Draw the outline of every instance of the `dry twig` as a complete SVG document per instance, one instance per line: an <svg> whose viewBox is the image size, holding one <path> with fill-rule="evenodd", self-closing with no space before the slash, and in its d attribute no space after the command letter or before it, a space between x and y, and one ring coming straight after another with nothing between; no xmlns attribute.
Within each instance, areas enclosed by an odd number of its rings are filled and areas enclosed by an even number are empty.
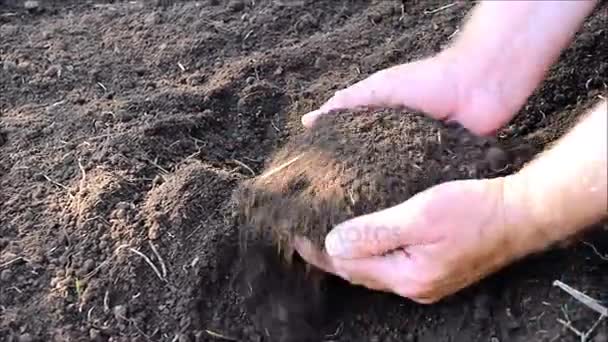
<svg viewBox="0 0 608 342"><path fill-rule="evenodd" d="M600 314L604 316L608 316L608 308L607 308L600 304L600 302L581 292L558 280L557 280L552 284L558 287L569 294L575 299L584 305Z"/></svg>
<svg viewBox="0 0 608 342"><path fill-rule="evenodd" d="M601 260L608 261L608 254L606 255L601 254L596 247L592 244L588 242L584 241L582 241L583 243L584 244L590 247L593 251Z"/></svg>
<svg viewBox="0 0 608 342"><path fill-rule="evenodd" d="M557 321L572 332L579 336L581 342L588 342L591 335L603 319L608 318L608 308L604 307L600 302L581 292L558 280L554 281L554 285L566 292L579 302L600 314L600 316L591 327L591 328L584 332L581 331L572 326L572 323L566 310L562 309L564 313L566 320L560 319L558 317Z"/></svg>
<svg viewBox="0 0 608 342"><path fill-rule="evenodd" d="M156 257L159 261L161 265L162 275L163 273L163 278L166 278L167 274L167 271L166 266L164 261L160 255L155 245L150 241L148 241L151 248Z"/></svg>
<svg viewBox="0 0 608 342"><path fill-rule="evenodd" d="M267 172L267 173L260 176L260 180L268 177L286 168L298 160L303 156L303 153L302 153L283 164Z"/></svg>
<svg viewBox="0 0 608 342"><path fill-rule="evenodd" d="M229 341L239 341L235 338L231 337L215 332L208 329L205 329L205 332L209 335L215 338L216 338Z"/></svg>
<svg viewBox="0 0 608 342"><path fill-rule="evenodd" d="M244 163L238 160L234 159L232 161L240 166L244 168L251 173L251 174L254 178L256 175L256 174L253 169Z"/></svg>
<svg viewBox="0 0 608 342"><path fill-rule="evenodd" d="M70 188L62 184L51 179L46 175L43 175L44 178L49 182L61 188L67 192L72 198L74 196L70 194Z"/></svg>
<svg viewBox="0 0 608 342"><path fill-rule="evenodd" d="M447 9L457 4L455 3L450 3L452 4L448 4L435 9L430 10L426 10L422 13L429 15L427 14L433 14Z"/></svg>
<svg viewBox="0 0 608 342"><path fill-rule="evenodd" d="M144 259L148 265L152 268L155 273L159 278L159 279L164 281L165 280L156 266L146 255L139 251L133 248L129 248L130 251L138 255Z"/></svg>
<svg viewBox="0 0 608 342"><path fill-rule="evenodd" d="M2 264L0 264L0 269L4 268L13 264L19 261L24 260L26 260L22 257L20 256Z"/></svg>

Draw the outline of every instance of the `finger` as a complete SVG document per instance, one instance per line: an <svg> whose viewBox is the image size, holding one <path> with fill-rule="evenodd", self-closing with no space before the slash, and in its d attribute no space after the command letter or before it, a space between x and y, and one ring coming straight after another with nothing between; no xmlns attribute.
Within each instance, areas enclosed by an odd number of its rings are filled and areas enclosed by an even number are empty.
<svg viewBox="0 0 608 342"><path fill-rule="evenodd" d="M403 250L398 250L381 257L373 257L355 260L341 259L335 260L334 265L337 271L345 276L348 281L355 285L360 285L370 289L375 290L392 293L411 300L420 304L429 304L437 302L443 296L427 285L422 285L418 282L412 279L416 279L416 273L420 272L420 266L411 258L409 254Z"/></svg>
<svg viewBox="0 0 608 342"><path fill-rule="evenodd" d="M385 256L380 256L354 260L339 259L334 261L334 266L337 272L344 275L351 284L364 286L370 289L388 292L398 293L405 279L402 271L406 263L409 263L407 254L403 250L393 252Z"/></svg>
<svg viewBox="0 0 608 342"><path fill-rule="evenodd" d="M302 116L301 120L303 125L307 128L311 128L314 124L316 121L318 117L322 115L322 112L319 110L315 110L313 111L308 113Z"/></svg>
<svg viewBox="0 0 608 342"><path fill-rule="evenodd" d="M302 237L296 236L294 239L294 246L299 255L304 259L304 261L316 267L325 272L330 273L341 276L339 275L332 262L328 255L323 252L314 246L314 245L311 241L307 239Z"/></svg>
<svg viewBox="0 0 608 342"><path fill-rule="evenodd" d="M435 219L433 215L433 205L436 195L435 188L431 188L413 197L409 200L396 206L349 220L338 225L328 234L325 240L326 251L332 258L365 258L384 254L389 251L412 245L421 245L435 243L440 239L439 230L432 229Z"/></svg>
<svg viewBox="0 0 608 342"><path fill-rule="evenodd" d="M367 78L345 89L338 92L319 109L306 114L302 118L302 123L309 128L320 116L336 110L349 109L360 107L404 107L425 112L436 119L443 119L447 117L451 109L444 105L445 101L438 100L437 95L445 96L446 88L451 91L450 86L442 82L447 78L441 65L431 59L397 66L379 71Z"/></svg>

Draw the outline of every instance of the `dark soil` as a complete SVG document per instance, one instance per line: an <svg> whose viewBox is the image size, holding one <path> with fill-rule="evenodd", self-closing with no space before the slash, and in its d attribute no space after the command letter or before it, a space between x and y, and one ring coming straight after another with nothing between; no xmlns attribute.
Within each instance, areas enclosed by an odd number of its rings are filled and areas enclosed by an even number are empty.
<svg viewBox="0 0 608 342"><path fill-rule="evenodd" d="M256 329L231 281L238 266L239 234L233 221L232 194L238 185L267 170L266 161L301 132L300 116L324 102L333 92L388 66L428 56L445 47L473 4L464 1L435 12L426 11L449 3L434 1L410 2L401 11L401 1L147 1L39 1L35 8L23 9L23 1L3 0L0 9L0 341L172 341L265 340L265 333ZM564 248L526 259L458 295L432 306L422 306L394 296L333 284L323 302L328 310L319 333L327 341L579 341L578 337L556 321L569 318L580 331L590 328L598 315L551 285L556 278L598 299L606 301L608 239L600 224L596 234ZM599 95L606 94L608 76L607 2L603 2L516 119L498 135L501 145L516 146L522 141L538 150L556 140ZM608 331L605 321L594 331L598 342Z"/></svg>
<svg viewBox="0 0 608 342"><path fill-rule="evenodd" d="M293 238L297 235L310 239L319 249L323 249L323 241L331 228L348 219L402 203L414 195L438 183L461 179L492 178L518 170L534 156L532 149L524 145L504 148L492 139L477 137L456 123L444 124L430 119L422 114L390 110L337 113L321 118L314 128L296 136L274 155L263 174L241 184L235 193L235 223L241 231L241 263L237 275L246 304L260 331L265 331L273 341L318 341L322 337L312 335L303 340L302 335L319 332L326 294L320 292L324 280L322 274L307 275L311 270L293 259Z"/></svg>

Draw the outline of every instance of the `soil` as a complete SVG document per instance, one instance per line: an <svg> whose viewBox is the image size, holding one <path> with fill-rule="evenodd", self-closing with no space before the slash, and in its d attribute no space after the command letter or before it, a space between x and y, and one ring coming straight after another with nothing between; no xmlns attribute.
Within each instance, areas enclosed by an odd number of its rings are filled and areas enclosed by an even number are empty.
<svg viewBox="0 0 608 342"><path fill-rule="evenodd" d="M448 44L473 4L418 0L401 7L401 1L237 1L30 1L4 0L0 2L0 232L0 341L266 341L265 333L256 328L233 284L239 253L239 233L234 224L232 194L244 182L263 173L276 152L301 134L300 115L317 107L334 92L382 68L432 55ZM605 289L608 282L606 225L600 224L574 244L529 258L436 305L424 306L393 296L335 283L324 300L328 311L319 331L323 341L580 341L579 337L556 320L570 320L578 330L588 330L599 316L552 285L556 278L601 301L608 300ZM606 4L604 0L512 123L498 134L498 140L507 146L524 142L538 150L557 140L608 87ZM606 341L608 326L604 319L591 334L596 341Z"/></svg>
<svg viewBox="0 0 608 342"><path fill-rule="evenodd" d="M322 285L327 282L323 274L294 259L293 240L296 235L309 239L319 250L323 250L323 241L331 228L348 219L402 203L418 193L440 183L454 180L489 178L506 175L519 169L536 154L531 148L520 143L506 149L490 138L477 137L456 123L445 124L431 119L421 113L391 110L333 113L321 118L314 128L294 137L272 156L262 175L241 183L235 192L234 223L241 232L241 252L237 275L242 296L246 298L246 306L259 331L264 331L272 341L319 341L321 337L312 334L320 331L326 294Z"/></svg>

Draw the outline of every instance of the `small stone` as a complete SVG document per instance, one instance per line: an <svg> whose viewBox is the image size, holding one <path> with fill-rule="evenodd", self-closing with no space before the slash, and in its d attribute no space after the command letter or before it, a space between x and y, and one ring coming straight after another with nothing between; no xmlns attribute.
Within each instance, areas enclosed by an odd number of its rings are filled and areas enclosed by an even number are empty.
<svg viewBox="0 0 608 342"><path fill-rule="evenodd" d="M51 65L44 73L44 75L48 77L59 77L61 72L61 70L60 66L56 65Z"/></svg>
<svg viewBox="0 0 608 342"><path fill-rule="evenodd" d="M157 240L160 236L160 225L156 222L152 224L148 231L148 238L151 240Z"/></svg>
<svg viewBox="0 0 608 342"><path fill-rule="evenodd" d="M180 327L184 328L190 325L191 321L190 317L187 315L183 315L179 323Z"/></svg>
<svg viewBox="0 0 608 342"><path fill-rule="evenodd" d="M275 70L274 74L275 76L279 76L283 74L284 71L282 67L280 66Z"/></svg>
<svg viewBox="0 0 608 342"><path fill-rule="evenodd" d="M228 3L228 9L234 12L237 12L243 10L245 7L245 3L241 0L233 0Z"/></svg>
<svg viewBox="0 0 608 342"><path fill-rule="evenodd" d="M120 220L125 220L127 218L127 214L126 210L121 208L122 209L118 209L115 213L116 218Z"/></svg>
<svg viewBox="0 0 608 342"><path fill-rule="evenodd" d="M127 306L125 305L118 305L114 307L113 310L114 315L117 320L122 320L127 318Z"/></svg>
<svg viewBox="0 0 608 342"><path fill-rule="evenodd" d="M164 181L164 178L160 175L157 175L153 180L153 184L159 186L157 185L161 185Z"/></svg>
<svg viewBox="0 0 608 342"><path fill-rule="evenodd" d="M383 18L383 17L382 13L377 12L373 12L373 13L368 14L368 18L372 23L377 24L381 22Z"/></svg>
<svg viewBox="0 0 608 342"><path fill-rule="evenodd" d="M24 2L24 8L29 11L37 10L40 6L40 5L39 1L33 0L29 0Z"/></svg>
<svg viewBox="0 0 608 342"><path fill-rule="evenodd" d="M160 16L158 15L159 14L154 12L149 14L144 18L144 24L147 26L152 26L159 23L160 21Z"/></svg>
<svg viewBox="0 0 608 342"><path fill-rule="evenodd" d="M11 271L8 269L4 269L0 274L0 281L8 281L10 279L11 275Z"/></svg>
<svg viewBox="0 0 608 342"><path fill-rule="evenodd" d="M248 78L247 76L246 83L249 85L253 84L254 82L255 84L256 78L252 76L249 76Z"/></svg>
<svg viewBox="0 0 608 342"><path fill-rule="evenodd" d="M200 85L204 83L206 79L206 75L202 73L195 73L187 77L187 83L192 86L195 86Z"/></svg>
<svg viewBox="0 0 608 342"><path fill-rule="evenodd" d="M17 68L17 64L13 61L4 61L3 64L3 70L7 71L11 71L16 69Z"/></svg>
<svg viewBox="0 0 608 342"><path fill-rule="evenodd" d="M89 331L89 336L91 341L95 341L96 342L101 340L101 333L99 330L92 328Z"/></svg>
<svg viewBox="0 0 608 342"><path fill-rule="evenodd" d="M116 116L119 121L124 123L125 122L131 121L134 117L134 115L124 110L121 110L116 113Z"/></svg>
<svg viewBox="0 0 608 342"><path fill-rule="evenodd" d="M87 259L84 263L82 267L82 268L86 274L90 272L94 269L95 265L95 261L92 259Z"/></svg>
<svg viewBox="0 0 608 342"><path fill-rule="evenodd" d="M26 72L30 70L32 65L31 62L27 61L21 61L17 66L18 71L22 72Z"/></svg>
<svg viewBox="0 0 608 342"><path fill-rule="evenodd" d="M37 187L32 190L31 197L35 200L40 200L44 197L45 193L45 188L41 186Z"/></svg>
<svg viewBox="0 0 608 342"><path fill-rule="evenodd" d="M311 28L316 28L319 24L317 19L313 16L310 14L304 14L306 15L302 16L295 26L299 31L302 31Z"/></svg>
<svg viewBox="0 0 608 342"><path fill-rule="evenodd" d="M496 147L492 147L487 150L486 155L486 161L489 163L490 167L493 171L497 171L504 170L508 165L508 158L506 154L502 149Z"/></svg>
<svg viewBox="0 0 608 342"><path fill-rule="evenodd" d="M28 333L25 333L20 336L19 335L18 341L21 342L32 342L34 341L32 336Z"/></svg>
<svg viewBox="0 0 608 342"><path fill-rule="evenodd" d="M184 334L180 334L178 341L181 342L189 342L192 340L187 336L189 335Z"/></svg>
<svg viewBox="0 0 608 342"><path fill-rule="evenodd" d="M97 120L94 122L94 126L96 130L102 130L106 128L106 124L102 121L101 120Z"/></svg>
<svg viewBox="0 0 608 342"><path fill-rule="evenodd" d="M320 57L318 57L315 59L314 66L315 68L320 69L324 69L327 67L327 63L324 58Z"/></svg>

